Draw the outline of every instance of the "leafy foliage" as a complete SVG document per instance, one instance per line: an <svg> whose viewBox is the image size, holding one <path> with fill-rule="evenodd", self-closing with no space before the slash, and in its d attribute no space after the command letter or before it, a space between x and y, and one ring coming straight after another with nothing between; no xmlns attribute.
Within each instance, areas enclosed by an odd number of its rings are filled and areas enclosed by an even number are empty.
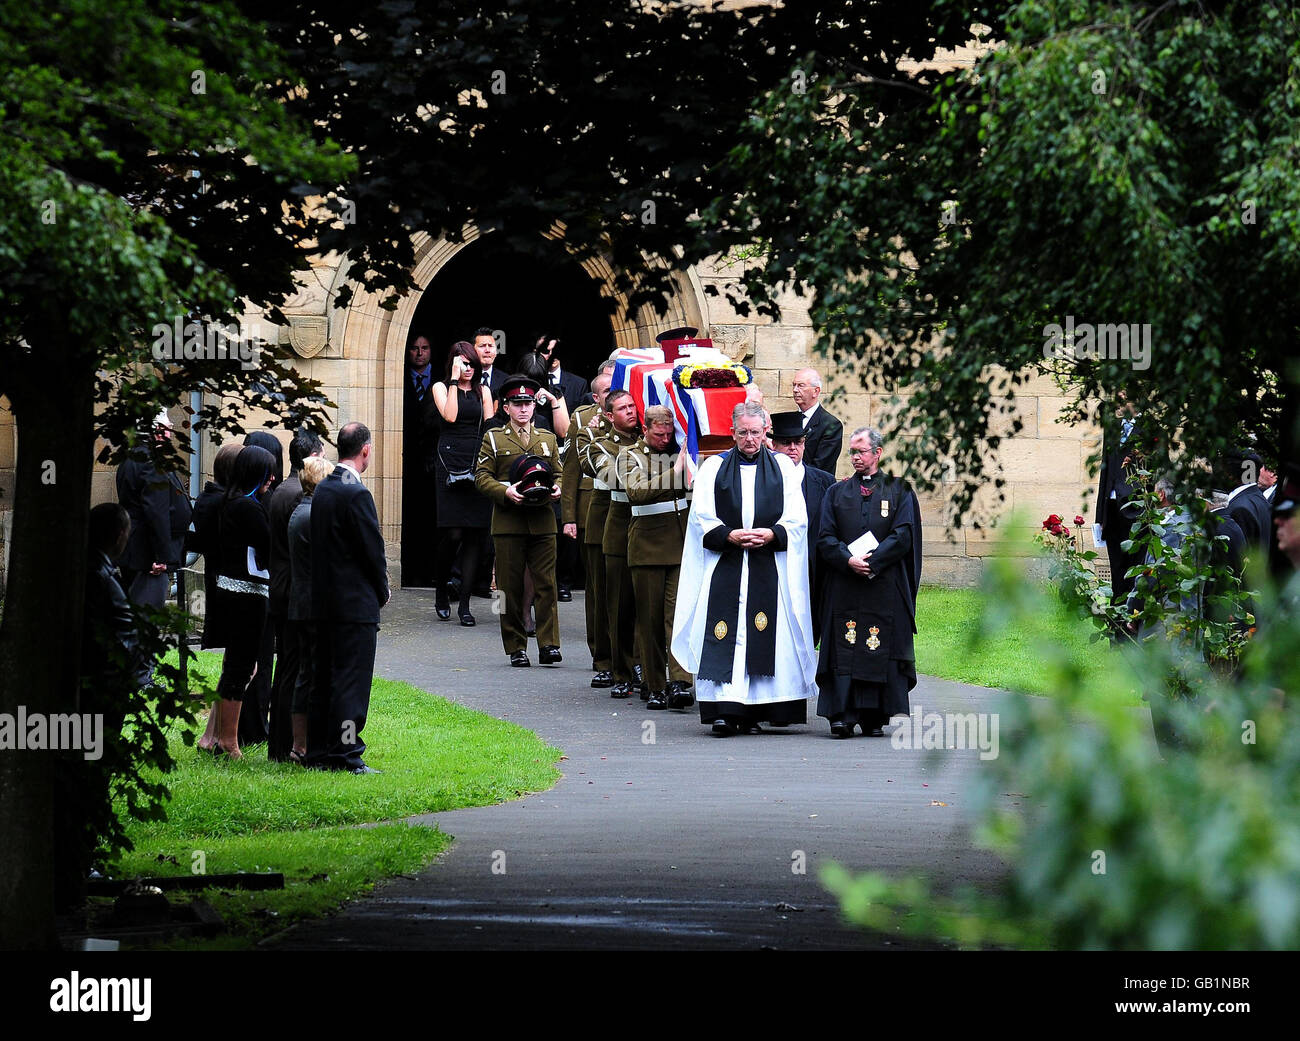
<svg viewBox="0 0 1300 1041"><path fill-rule="evenodd" d="M912 478L928 488L953 469L960 477L954 512L968 517L1000 442L990 419L1014 411L1014 394L1030 378L1055 379L1069 402L1064 419L1090 416L1096 400L1126 389L1154 428L1173 434L1146 463L1152 470L1183 469L1254 434L1264 455L1276 458L1293 433L1292 350L1300 318L1291 288L1300 280L1300 183L1288 176L1299 142L1300 11L1272 2L1134 4L1101 0L1022 0L998 20L971 15L966 5L938 4L935 22L991 27L973 67L938 71L923 65L895 78L898 106L881 109L879 84L832 55L810 54L803 66L816 69L816 90L767 92L726 164L747 176L743 194L720 197L707 215L709 226L745 230L768 246L736 286L765 313L774 313L781 286L807 291L813 320L831 358L864 360L863 376L907 403L892 428L924 416L927 437L898 441ZM1048 327L1071 319L1080 325L1149 325L1152 344L1145 368L1135 355L1096 358L1048 352ZM1099 418L1113 437L1119 422L1108 408Z"/></svg>
<svg viewBox="0 0 1300 1041"><path fill-rule="evenodd" d="M922 879L889 879L876 873L855 878L841 866L826 873L823 880L841 897L846 914L866 927L946 937L967 945L1127 949L1289 949L1300 943L1300 758L1295 741L1297 702L1281 693L1300 685L1294 648L1300 635L1300 617L1292 613L1252 644L1242 683L1232 684L1207 669L1200 675L1200 699L1163 701L1173 728L1184 738L1181 747L1156 749L1145 715L1128 706L1128 686L1159 691L1173 667L1186 668L1166 641L1151 642L1100 677L1083 675L1064 648L1044 646L1042 667L1057 694L1045 699L1009 696L999 704L1000 754L980 775L975 794L980 844L997 852L1008 864L1007 884L995 891L935 894ZM972 635L972 645L1029 618L1069 609L1005 563L996 569L988 586L984 622ZM1021 809L1009 808L1006 792L1023 793Z"/></svg>

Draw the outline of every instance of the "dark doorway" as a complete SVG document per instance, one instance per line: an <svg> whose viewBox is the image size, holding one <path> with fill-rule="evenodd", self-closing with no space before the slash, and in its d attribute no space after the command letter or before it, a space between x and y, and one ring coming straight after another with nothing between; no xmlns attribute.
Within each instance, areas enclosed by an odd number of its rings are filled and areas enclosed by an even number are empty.
<svg viewBox="0 0 1300 1041"><path fill-rule="evenodd" d="M411 333L428 335L434 348L434 369L441 375L450 345L458 340L472 340L474 329L484 326L505 331L505 351L499 363L512 372L521 356L530 349L543 330L561 338L562 365L589 381L597 366L614 350L614 337L607 300L600 295L599 284L556 243L554 260L542 261L510 249L504 236L490 234L464 248L441 269L423 295L412 322Z"/></svg>
<svg viewBox="0 0 1300 1041"><path fill-rule="evenodd" d="M440 270L422 296L412 321L406 344L419 335L427 336L432 346L431 373L433 381L443 380L450 346L458 340L472 340L475 329L483 326L503 331L505 352L499 356L498 367L510 373L543 331L560 338L561 365L587 380L615 348L609 302L600 295L600 285L556 243L553 257L543 260L512 250L503 235L488 235L463 248ZM416 515L404 508L402 539L403 585L426 585L418 542L434 538L437 522L431 485L432 475L411 459L404 467L403 502L416 507ZM410 439L421 420L404 415L404 437Z"/></svg>

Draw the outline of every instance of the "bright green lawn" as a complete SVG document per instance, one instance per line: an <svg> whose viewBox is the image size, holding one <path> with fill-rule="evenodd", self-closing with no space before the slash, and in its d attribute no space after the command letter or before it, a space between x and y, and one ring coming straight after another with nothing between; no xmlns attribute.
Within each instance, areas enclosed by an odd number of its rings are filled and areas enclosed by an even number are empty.
<svg viewBox="0 0 1300 1041"><path fill-rule="evenodd" d="M1042 663L1042 645L1052 641L1065 648L1086 677L1100 677L1105 671L1116 667L1122 661L1106 642L1088 643L1094 628L1086 621L1069 617L1063 611L1042 613L1029 625L970 647L970 634L977 630L977 621L986 594L976 589L950 589L923 585L918 596L916 650L917 672L955 681L1038 694L1052 694Z"/></svg>
<svg viewBox="0 0 1300 1041"><path fill-rule="evenodd" d="M304 770L294 765L270 763L261 745L239 762L217 761L184 744L179 731L172 739L172 753L179 765L169 779L172 795L166 823L133 823L128 831L136 849L122 858L113 876L190 874L200 852L207 873L275 871L286 873L285 891L204 893L231 925L232 934L216 946L241 946L300 917L317 915L366 890L379 878L420 870L451 843L450 837L433 828L394 823L366 829L355 825L468 806L493 804L552 787L560 775L554 764L562 753L519 726L488 717L403 683L375 679L364 737L369 747L365 759L382 774L358 776ZM203 652L192 670L214 686L221 656Z"/></svg>

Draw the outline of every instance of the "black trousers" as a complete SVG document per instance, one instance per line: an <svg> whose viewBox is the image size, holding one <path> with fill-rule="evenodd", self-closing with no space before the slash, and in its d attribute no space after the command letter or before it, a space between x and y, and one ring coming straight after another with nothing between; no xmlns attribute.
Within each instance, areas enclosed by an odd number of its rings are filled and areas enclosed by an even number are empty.
<svg viewBox="0 0 1300 1041"><path fill-rule="evenodd" d="M270 699L270 713L268 733L268 758L274 761L286 761L292 746L292 725L290 716L300 663L298 642L290 637L287 617L273 615L270 620L274 635L276 657Z"/></svg>
<svg viewBox="0 0 1300 1041"><path fill-rule="evenodd" d="M378 623L317 622L317 646L315 683L308 706L308 765L324 769L350 769L360 764L366 747L360 736L367 718L377 642Z"/></svg>

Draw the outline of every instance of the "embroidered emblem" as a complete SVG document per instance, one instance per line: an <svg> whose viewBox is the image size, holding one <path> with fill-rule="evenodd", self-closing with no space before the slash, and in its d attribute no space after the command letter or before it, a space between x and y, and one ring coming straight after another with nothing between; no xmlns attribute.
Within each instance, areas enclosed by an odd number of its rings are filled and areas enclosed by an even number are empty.
<svg viewBox="0 0 1300 1041"><path fill-rule="evenodd" d="M754 621L755 627L758 632L764 632L768 625L768 617L763 611L756 614Z"/></svg>
<svg viewBox="0 0 1300 1041"><path fill-rule="evenodd" d="M868 648L873 651L879 648L881 644L878 636L880 629L873 625L869 630L869 638L865 641Z"/></svg>
<svg viewBox="0 0 1300 1041"><path fill-rule="evenodd" d="M882 498L880 505L880 511L881 517L889 517L890 505L888 500L883 500Z"/></svg>
<svg viewBox="0 0 1300 1041"><path fill-rule="evenodd" d="M728 632L728 627L724 621L718 621L712 630L716 640L724 640Z"/></svg>
<svg viewBox="0 0 1300 1041"><path fill-rule="evenodd" d="M856 632L856 621L848 621L846 624L845 641L851 645L856 644L857 635Z"/></svg>
<svg viewBox="0 0 1300 1041"><path fill-rule="evenodd" d="M545 442L542 442L539 447L543 456L549 457L549 444Z"/></svg>

